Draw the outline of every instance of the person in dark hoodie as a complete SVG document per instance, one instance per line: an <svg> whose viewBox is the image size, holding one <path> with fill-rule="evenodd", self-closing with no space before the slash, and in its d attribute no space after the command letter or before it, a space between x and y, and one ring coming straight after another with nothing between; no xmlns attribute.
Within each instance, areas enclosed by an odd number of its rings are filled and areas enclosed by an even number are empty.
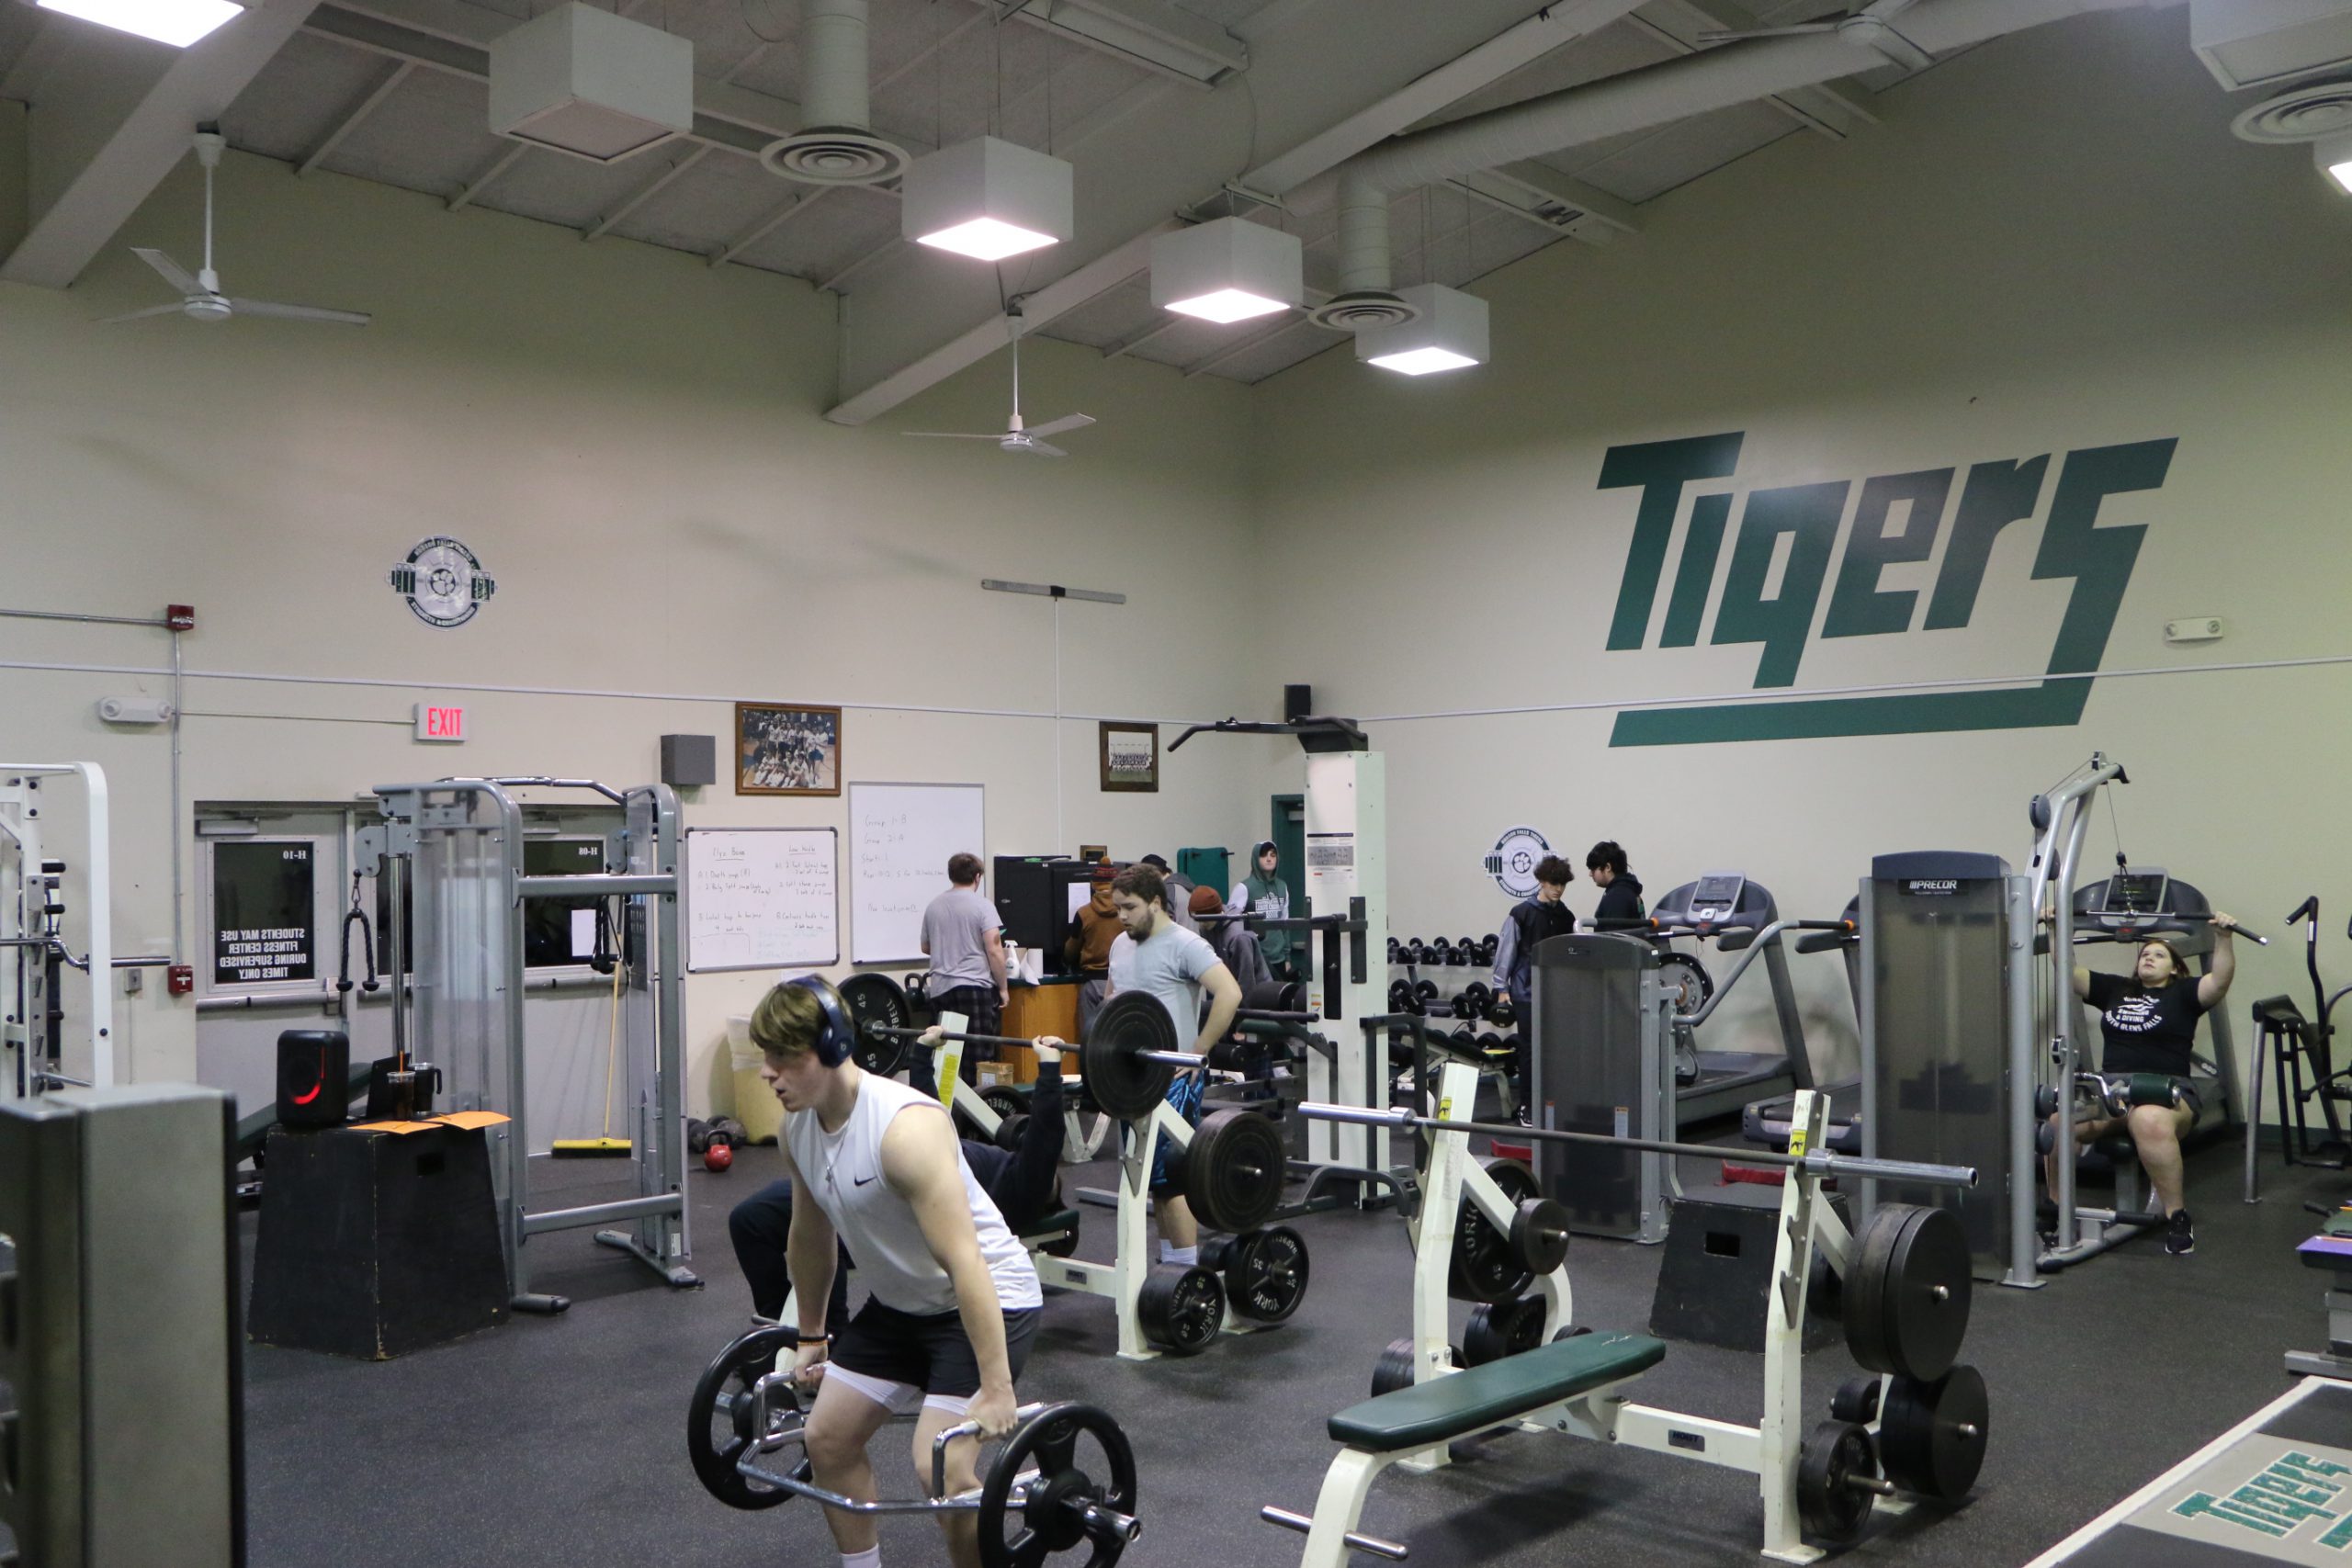
<svg viewBox="0 0 2352 1568"><path fill-rule="evenodd" d="M1227 916L1214 887L1195 887L1189 899L1190 910L1201 931L1235 977L1246 998L1254 987L1268 984L1273 979L1259 935L1249 931L1238 916Z"/></svg>
<svg viewBox="0 0 2352 1568"><path fill-rule="evenodd" d="M1273 840L1261 840L1252 847L1250 870L1245 880L1235 885L1226 906L1241 914L1258 914L1275 921L1290 919L1291 891L1278 874L1279 852ZM1274 978L1288 981L1298 977L1291 964L1294 934L1285 929L1267 929L1258 932L1266 965Z"/></svg>
<svg viewBox="0 0 2352 1568"><path fill-rule="evenodd" d="M1078 1006L1078 1039L1088 1037L1093 1019L1104 1003L1107 987L1109 949L1123 929L1112 896L1112 883L1117 870L1107 861L1097 863L1091 872L1091 901L1073 914L1064 945L1065 956L1081 976Z"/></svg>
<svg viewBox="0 0 2352 1568"><path fill-rule="evenodd" d="M1630 872L1625 852L1615 841L1604 840L1596 843L1586 856L1590 881L1602 892L1593 918L1596 923L1642 919L1646 913L1642 897L1643 883Z"/></svg>
<svg viewBox="0 0 2352 1568"><path fill-rule="evenodd" d="M1575 931L1576 918L1563 899L1574 874L1570 864L1556 855L1546 855L1535 868L1536 894L1514 907L1500 929L1493 976L1496 986L1509 993L1518 1020L1516 1031L1520 1043L1514 1054L1513 1068L1517 1081L1516 1119L1523 1125L1531 1122L1532 1017L1530 996L1534 949L1542 941Z"/></svg>

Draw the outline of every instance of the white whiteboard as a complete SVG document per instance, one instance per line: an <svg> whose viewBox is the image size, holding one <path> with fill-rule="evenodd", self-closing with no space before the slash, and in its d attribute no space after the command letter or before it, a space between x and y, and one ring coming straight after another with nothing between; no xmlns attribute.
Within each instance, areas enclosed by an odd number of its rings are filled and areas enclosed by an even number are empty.
<svg viewBox="0 0 2352 1568"><path fill-rule="evenodd" d="M828 829L689 829L686 837L686 967L693 972L827 966L839 963L837 831Z"/></svg>
<svg viewBox="0 0 2352 1568"><path fill-rule="evenodd" d="M919 784L852 782L849 785L851 928L854 963L864 964L921 961L921 919L929 903L950 887L946 867L952 855L966 851L987 860L983 833L983 786L977 784Z"/></svg>

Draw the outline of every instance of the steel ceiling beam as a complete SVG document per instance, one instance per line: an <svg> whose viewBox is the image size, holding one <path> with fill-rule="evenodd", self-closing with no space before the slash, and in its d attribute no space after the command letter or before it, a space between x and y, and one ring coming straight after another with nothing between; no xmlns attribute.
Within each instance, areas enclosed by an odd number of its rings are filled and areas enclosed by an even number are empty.
<svg viewBox="0 0 2352 1568"><path fill-rule="evenodd" d="M417 68L413 61L397 60L389 62L370 88L345 113L308 155L298 164L295 173L303 176L311 172Z"/></svg>
<svg viewBox="0 0 2352 1568"><path fill-rule="evenodd" d="M256 0L250 7L186 50L161 51L151 42L96 28L79 29L44 66L39 96L28 115L28 182L34 211L25 237L0 266L0 279L51 288L69 287L188 152L197 125L215 121L303 24L316 0Z"/></svg>
<svg viewBox="0 0 2352 1568"><path fill-rule="evenodd" d="M677 159L627 197L611 211L582 233L582 241L592 241L602 236L708 155L711 150L707 145L695 147L683 157Z"/></svg>

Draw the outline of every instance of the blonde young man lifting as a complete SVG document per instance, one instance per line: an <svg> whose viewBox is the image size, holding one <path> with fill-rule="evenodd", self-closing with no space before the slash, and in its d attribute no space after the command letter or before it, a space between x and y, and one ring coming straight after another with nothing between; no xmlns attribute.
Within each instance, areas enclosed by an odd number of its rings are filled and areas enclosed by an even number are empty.
<svg viewBox="0 0 2352 1568"><path fill-rule="evenodd" d="M935 1435L969 1418L989 1438L1010 1431L1017 1411L1013 1382L1035 1332L1043 1294L1026 1253L966 1163L951 1120L937 1098L862 1070L849 1057L854 1029L828 987L807 977L775 986L753 1012L750 1033L765 1058L760 1071L786 1111L780 1145L796 1196L786 1250L790 1277L798 1287L797 1381L818 1391L806 1427L806 1450L818 1484L859 1502L877 1495L866 1447L894 1412L921 1404L911 1449L917 1472L927 1484ZM879 1568L874 1517L827 1511L842 1568ZM846 1324L825 1322L838 1246L846 1247L870 1293L868 1303ZM959 1511L938 1516L955 1568L979 1568L977 1517ZM975 1486L978 1439L967 1437L947 1448L945 1481L949 1495Z"/></svg>

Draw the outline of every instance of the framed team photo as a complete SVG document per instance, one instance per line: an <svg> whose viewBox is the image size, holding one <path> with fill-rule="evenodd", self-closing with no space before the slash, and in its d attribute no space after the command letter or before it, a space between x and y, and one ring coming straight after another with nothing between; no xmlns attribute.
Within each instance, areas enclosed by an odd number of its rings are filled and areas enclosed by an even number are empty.
<svg viewBox="0 0 2352 1568"><path fill-rule="evenodd" d="M736 704L737 795L754 795L825 796L842 794L842 711L839 707L743 703Z"/></svg>
<svg viewBox="0 0 2352 1568"><path fill-rule="evenodd" d="M1159 761L1158 730L1154 725L1101 722L1101 790L1114 792L1156 792L1159 786Z"/></svg>

